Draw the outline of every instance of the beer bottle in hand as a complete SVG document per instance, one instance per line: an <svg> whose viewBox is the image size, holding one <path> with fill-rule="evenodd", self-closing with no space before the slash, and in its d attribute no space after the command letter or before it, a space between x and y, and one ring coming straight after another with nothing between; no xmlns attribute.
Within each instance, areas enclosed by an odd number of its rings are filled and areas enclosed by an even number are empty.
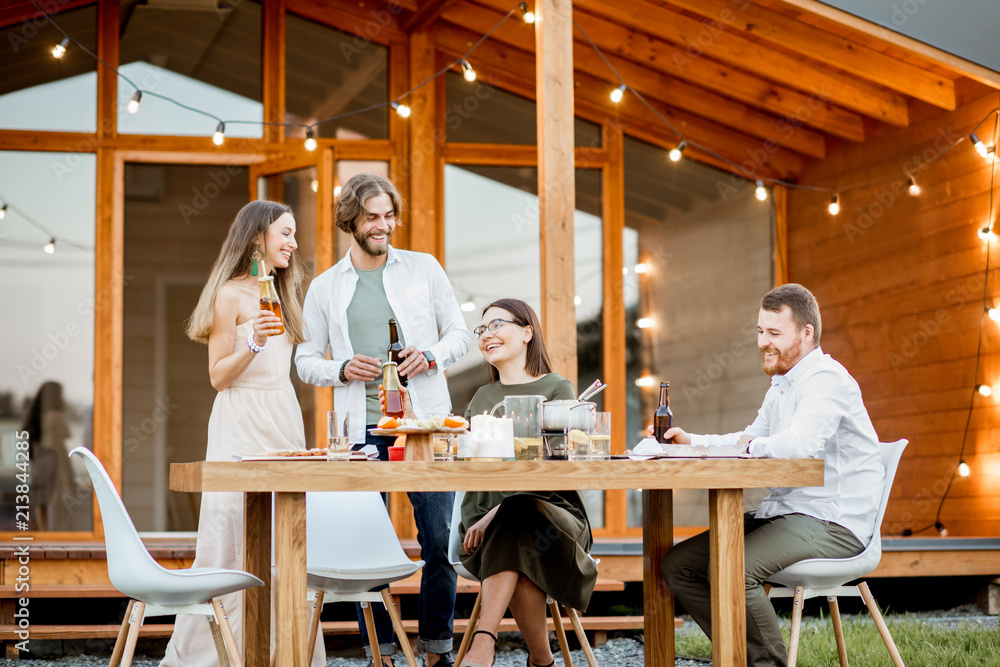
<svg viewBox="0 0 1000 667"><path fill-rule="evenodd" d="M669 405L669 397L668 395L669 383L663 380L660 385L660 395L658 407L654 414L654 437L658 443L668 444L664 437L664 433L671 428L672 420L672 412Z"/></svg>
<svg viewBox="0 0 1000 667"><path fill-rule="evenodd" d="M404 349L399 339L397 325L396 319L392 318L388 320L390 342L387 351L387 359L399 365L403 360L398 354ZM405 376L399 376L399 381L402 386L407 386L408 380Z"/></svg>
<svg viewBox="0 0 1000 667"><path fill-rule="evenodd" d="M383 390L385 394L385 413L387 417L400 418L404 416L404 411L402 399L399 388L400 386L396 363L390 360L383 364Z"/></svg>
<svg viewBox="0 0 1000 667"><path fill-rule="evenodd" d="M273 276L268 275L259 277L260 309L270 311L281 320L282 318L281 305L275 288ZM277 334L267 334L268 336L273 335L281 335L284 331L283 323L279 323L278 328L279 330Z"/></svg>

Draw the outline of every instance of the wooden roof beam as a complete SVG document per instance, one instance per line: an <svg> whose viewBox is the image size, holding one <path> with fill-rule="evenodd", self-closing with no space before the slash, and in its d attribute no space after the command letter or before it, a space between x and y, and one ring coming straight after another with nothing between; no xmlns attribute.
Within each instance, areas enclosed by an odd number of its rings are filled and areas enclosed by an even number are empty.
<svg viewBox="0 0 1000 667"><path fill-rule="evenodd" d="M445 7L455 0L424 0L424 5L421 7L402 24L402 30L409 34L422 30L430 25L440 17L441 13Z"/></svg>
<svg viewBox="0 0 1000 667"><path fill-rule="evenodd" d="M908 108L904 96L844 74L808 65L798 58L772 49L728 31L721 22L700 22L668 8L641 1L625 3L609 3L602 0L577 0L577 5L635 30L655 34L690 50L690 54L685 54L687 64L707 55L726 63L755 73L762 78L780 82L791 87L816 94L826 100L895 126L904 127L908 125Z"/></svg>
<svg viewBox="0 0 1000 667"><path fill-rule="evenodd" d="M287 10L293 13L379 44L387 45L393 42L405 42L406 36L400 26L400 13L406 8L398 3L387 4L378 0L370 0L366 2L336 2L332 3L327 0L286 0Z"/></svg>
<svg viewBox="0 0 1000 667"><path fill-rule="evenodd" d="M860 115L837 106L812 94L808 95L705 57L692 60L680 47L578 9L574 10L574 19L606 55L614 54L653 70L774 114L797 127L810 127L831 135L857 142L864 141L865 129ZM503 25L494 34L502 41L508 41L521 48L514 33L516 28ZM506 0L475 0L503 12ZM577 30L575 39L589 51L594 51ZM577 48L577 58L584 52L584 48Z"/></svg>
<svg viewBox="0 0 1000 667"><path fill-rule="evenodd" d="M687 139L705 146L737 164L744 164L760 178L792 178L801 172L805 162L798 154L750 137L728 127L665 106L652 98L649 102L675 126L683 129ZM677 143L677 136L647 108L639 104L629 105L627 111L612 103L605 93L606 83L587 75L576 72L576 114L598 124L608 120L623 123L628 134L659 145L671 146ZM480 46L480 82L500 87L530 99L534 99L534 72L535 60L533 55L489 39ZM435 30L438 47L450 57L456 57L468 50L468 41L478 39L476 34L448 24L439 24ZM692 147L687 154L704 163L747 176L727 163Z"/></svg>
<svg viewBox="0 0 1000 667"><path fill-rule="evenodd" d="M780 145L812 157L825 158L825 139L822 134L801 127L795 128L786 120L783 126L780 119L723 96L612 54L605 54L627 84L644 96L661 97L668 90L672 106L723 124L738 127L745 133L761 139L772 139ZM619 85L612 72L588 43L581 38L577 41L574 57L576 70L610 81L608 91ZM441 18L471 30L484 32L494 26L500 15L485 9L473 12L464 5L451 8ZM504 25L492 34L497 40L530 53L530 36L517 25ZM631 102L626 95L622 104L641 103L632 96Z"/></svg>
<svg viewBox="0 0 1000 667"><path fill-rule="evenodd" d="M801 22L772 10L746 2L739 5L725 0L666 0L671 4L710 19L720 21L728 27L771 43L779 47L800 53L806 57L932 104L943 109L954 110L956 105L954 84L952 80L938 75L847 39Z"/></svg>

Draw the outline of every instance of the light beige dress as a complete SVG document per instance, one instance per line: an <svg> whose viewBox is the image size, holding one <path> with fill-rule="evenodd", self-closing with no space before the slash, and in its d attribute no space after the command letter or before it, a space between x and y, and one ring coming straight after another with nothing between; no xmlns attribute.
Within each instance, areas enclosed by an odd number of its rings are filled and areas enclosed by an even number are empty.
<svg viewBox="0 0 1000 667"><path fill-rule="evenodd" d="M305 449L304 429L301 411L290 380L290 364L293 347L286 335L270 336L265 347L230 387L218 392L209 421L206 461L233 461L233 455L263 454L268 451ZM241 493L202 493L202 499L194 567L243 568L243 497ZM179 615L161 667L218 667L219 662L207 616ZM242 648L243 593L239 591L221 598L238 644ZM252 327L252 320L237 326L234 352L244 346ZM321 632L317 638L312 667L321 667L327 663Z"/></svg>

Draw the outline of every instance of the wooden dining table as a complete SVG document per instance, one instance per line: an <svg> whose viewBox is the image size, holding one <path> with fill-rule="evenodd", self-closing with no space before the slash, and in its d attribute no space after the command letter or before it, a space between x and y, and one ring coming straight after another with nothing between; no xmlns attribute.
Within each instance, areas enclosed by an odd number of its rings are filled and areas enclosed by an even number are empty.
<svg viewBox="0 0 1000 667"><path fill-rule="evenodd" d="M170 489L185 492L244 492L244 569L262 579L266 585L245 591L243 631L246 667L269 667L269 654L272 574L271 555L272 493L275 497L275 555L274 584L276 664L280 667L304 667L307 658L305 492L310 491L497 491L642 489L645 666L674 666L674 602L660 573L659 562L673 543L672 489L709 489L711 556L710 568L714 667L745 667L746 661L744 582L743 490L748 488L822 486L824 479L822 459L675 458L650 460L570 461L336 462L309 460L176 463L170 467Z"/></svg>

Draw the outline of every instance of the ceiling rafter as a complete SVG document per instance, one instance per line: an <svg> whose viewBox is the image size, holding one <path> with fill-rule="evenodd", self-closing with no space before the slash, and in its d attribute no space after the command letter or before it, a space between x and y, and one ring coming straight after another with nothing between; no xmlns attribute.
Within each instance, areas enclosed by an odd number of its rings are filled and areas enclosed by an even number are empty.
<svg viewBox="0 0 1000 667"><path fill-rule="evenodd" d="M423 6L407 19L402 25L402 30L409 34L424 29L438 19L445 7L451 4L455 0L424 0Z"/></svg>
<svg viewBox="0 0 1000 667"><path fill-rule="evenodd" d="M841 37L795 20L777 12L748 3L738 5L722 0L667 0L669 4L711 19L726 15L735 17L726 23L730 28L753 36L784 49L796 52L808 58L948 110L955 110L955 93L953 81Z"/></svg>
<svg viewBox="0 0 1000 667"><path fill-rule="evenodd" d="M727 31L721 23L699 21L672 9L640 0L626 3L614 3L603 0L575 0L575 5L592 11L640 32L649 32L692 51L689 60L695 60L703 54L760 76L818 96L851 110L892 125L903 127L908 125L908 106L905 98L895 92L855 78L845 73L832 72L824 68L812 66L799 59Z"/></svg>

